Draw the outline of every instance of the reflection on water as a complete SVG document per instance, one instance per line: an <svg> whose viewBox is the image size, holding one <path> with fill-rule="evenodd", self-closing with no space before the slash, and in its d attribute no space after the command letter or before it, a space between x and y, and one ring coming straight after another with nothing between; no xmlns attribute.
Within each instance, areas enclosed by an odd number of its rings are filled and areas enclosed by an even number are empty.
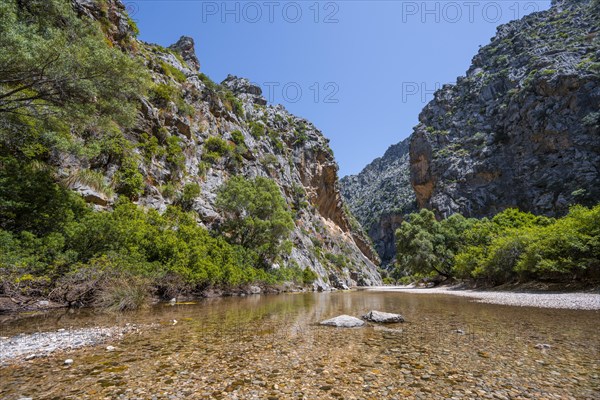
<svg viewBox="0 0 600 400"><path fill-rule="evenodd" d="M113 315L86 310L50 313L2 324L2 335L77 327L159 323L158 327L113 344L118 351L108 352L102 346L74 351L44 359L38 359L0 369L0 397L8 399L27 397L50 399L146 398L282 398L374 398L559 398L600 399L600 335L598 331L600 312L520 308L474 303L462 297L383 292L352 292L348 293L317 293L211 299L192 305L159 305L141 312ZM340 329L318 326L315 322L341 314L360 315L372 309L402 313L407 323L354 329ZM549 343L552 347L547 350L535 349L536 343ZM61 364L67 356L75 361L69 368Z"/></svg>

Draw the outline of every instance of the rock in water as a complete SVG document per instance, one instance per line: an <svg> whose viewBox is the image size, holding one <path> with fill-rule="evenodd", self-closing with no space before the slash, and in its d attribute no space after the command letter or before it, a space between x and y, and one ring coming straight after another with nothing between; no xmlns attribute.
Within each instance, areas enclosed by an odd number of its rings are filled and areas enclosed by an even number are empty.
<svg viewBox="0 0 600 400"><path fill-rule="evenodd" d="M393 323L404 322L404 319L402 315L398 314L384 312L372 310L368 313L362 316L362 318L368 321L378 323Z"/></svg>
<svg viewBox="0 0 600 400"><path fill-rule="evenodd" d="M358 318L347 315L341 315L321 322L319 323L322 325L340 327L348 328L355 327L360 327L366 324L365 322Z"/></svg>

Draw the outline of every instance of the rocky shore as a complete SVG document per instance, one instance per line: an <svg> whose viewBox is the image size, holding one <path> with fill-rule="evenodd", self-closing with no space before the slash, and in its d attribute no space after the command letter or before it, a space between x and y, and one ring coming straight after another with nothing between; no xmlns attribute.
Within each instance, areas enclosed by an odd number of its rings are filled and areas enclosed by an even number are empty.
<svg viewBox="0 0 600 400"><path fill-rule="evenodd" d="M88 346L92 346L110 342L115 342L121 339L127 334L137 333L141 332L141 326L133 324L126 324L125 326L119 327L99 327L75 329L61 329L51 332L40 332L29 334L21 334L11 337L0 337L0 366L4 366L15 362L48 356L58 351L72 350ZM115 350L114 346L107 346L107 351Z"/></svg>
<svg viewBox="0 0 600 400"><path fill-rule="evenodd" d="M419 288L412 286L397 286L393 287L382 287L368 288L368 290L387 291L396 291L404 293L429 294L436 294L460 296L474 298L478 302L523 307L530 307L579 310L600 310L600 292L596 291L592 292L547 293L533 292L474 290L452 286L437 288Z"/></svg>

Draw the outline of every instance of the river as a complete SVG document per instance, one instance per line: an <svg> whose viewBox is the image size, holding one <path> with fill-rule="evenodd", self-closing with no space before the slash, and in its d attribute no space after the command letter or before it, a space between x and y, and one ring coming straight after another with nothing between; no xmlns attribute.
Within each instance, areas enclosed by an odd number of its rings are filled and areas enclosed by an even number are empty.
<svg viewBox="0 0 600 400"><path fill-rule="evenodd" d="M137 312L111 314L90 310L54 311L2 323L2 336L61 329L132 324L141 324L142 333L127 335L120 340L0 367L0 399L194 399L211 398L234 399L360 399L525 398L600 399L600 311L542 309L477 303L466 297L371 291L350 292L282 294L210 299L174 306L162 304ZM318 321L342 314L359 316L372 309L400 313L406 318L406 323L349 329L318 326ZM63 365L66 358L73 359L73 365ZM549 348L537 348L536 344L549 344ZM107 345L115 346L115 351L106 351Z"/></svg>

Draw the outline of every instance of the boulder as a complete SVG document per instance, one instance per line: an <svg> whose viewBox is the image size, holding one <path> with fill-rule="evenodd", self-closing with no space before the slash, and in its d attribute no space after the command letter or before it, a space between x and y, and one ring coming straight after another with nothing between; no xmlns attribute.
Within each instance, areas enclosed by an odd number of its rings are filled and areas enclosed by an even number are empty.
<svg viewBox="0 0 600 400"><path fill-rule="evenodd" d="M340 327L348 328L355 327L360 327L365 325L365 322L358 318L347 315L341 315L321 322L319 323L322 325Z"/></svg>
<svg viewBox="0 0 600 400"><path fill-rule="evenodd" d="M373 310L362 316L363 319L371 322L380 323L393 323L404 322L404 319L402 315L398 314L383 312Z"/></svg>

